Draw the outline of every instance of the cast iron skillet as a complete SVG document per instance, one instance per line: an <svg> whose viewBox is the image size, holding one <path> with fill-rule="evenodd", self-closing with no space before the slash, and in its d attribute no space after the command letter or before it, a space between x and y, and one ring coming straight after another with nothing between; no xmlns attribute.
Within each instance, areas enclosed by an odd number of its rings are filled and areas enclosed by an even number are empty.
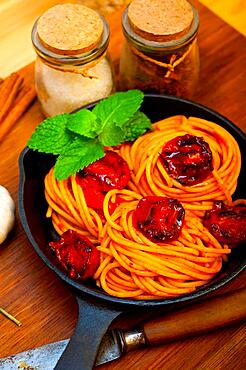
<svg viewBox="0 0 246 370"><path fill-rule="evenodd" d="M102 337L113 320L123 312L129 312L136 309L159 308L173 304L179 305L181 302L192 301L221 287L239 274L246 267L245 245L234 249L222 271L212 282L200 288L196 292L171 299L164 299L156 301L137 301L130 299L123 299L111 297L95 286L94 282L77 282L68 277L57 262L47 246L49 241L56 236L51 224L44 218L47 207L43 192L44 188L43 183L44 177L54 163L54 157L49 155L41 154L25 148L19 158L20 173L19 196L19 215L26 234L38 254L47 266L53 270L74 292L79 306L79 314L76 329L67 347L57 365L56 369L90 370L93 366L97 351ZM243 132L232 123L224 117L209 109L193 102L173 97L146 94L141 110L146 113L153 122L169 116L180 114L200 117L218 123L229 131L235 138L239 144L242 156L242 162L245 163L246 149L246 138ZM246 178L246 169L244 164L241 171L235 198L245 197L244 179Z"/></svg>

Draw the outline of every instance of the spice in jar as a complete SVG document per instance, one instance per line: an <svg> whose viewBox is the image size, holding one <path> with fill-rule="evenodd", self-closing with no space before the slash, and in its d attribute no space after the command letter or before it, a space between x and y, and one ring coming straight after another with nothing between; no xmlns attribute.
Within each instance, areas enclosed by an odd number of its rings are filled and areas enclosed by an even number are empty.
<svg viewBox="0 0 246 370"><path fill-rule="evenodd" d="M122 18L122 26L125 37L125 41L122 49L120 61L120 88L124 90L137 88L145 91L178 96L186 98L191 98L194 92L198 82L199 72L199 54L197 42L197 33L199 25L199 18L198 13L194 7L186 0L133 0L130 5L126 8Z"/></svg>
<svg viewBox="0 0 246 370"><path fill-rule="evenodd" d="M32 32L32 40L37 56L35 68L35 77L37 94L43 111L46 116L51 116L71 111L110 95L114 88L113 74L107 53L107 49L109 40L109 28L106 20L95 11L80 4L64 4L54 6L45 12L35 23Z"/></svg>

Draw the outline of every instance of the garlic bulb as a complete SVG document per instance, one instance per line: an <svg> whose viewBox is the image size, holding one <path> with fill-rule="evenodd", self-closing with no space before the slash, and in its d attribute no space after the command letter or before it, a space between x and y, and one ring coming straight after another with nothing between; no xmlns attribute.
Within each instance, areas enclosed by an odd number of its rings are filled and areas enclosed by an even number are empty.
<svg viewBox="0 0 246 370"><path fill-rule="evenodd" d="M6 188L0 185L0 244L4 242L4 241L7 237L8 233L10 232L14 225L15 217L15 204L10 194Z"/></svg>

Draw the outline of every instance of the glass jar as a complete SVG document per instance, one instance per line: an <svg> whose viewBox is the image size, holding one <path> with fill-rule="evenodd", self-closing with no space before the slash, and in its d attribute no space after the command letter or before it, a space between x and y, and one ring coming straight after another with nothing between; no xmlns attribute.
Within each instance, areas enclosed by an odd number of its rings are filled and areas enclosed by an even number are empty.
<svg viewBox="0 0 246 370"><path fill-rule="evenodd" d="M93 10L77 4L62 4L49 9L54 13L62 12L56 24L49 16L39 34L38 24L39 20L35 22L32 32L32 40L37 56L35 67L35 79L37 94L43 111L46 116L51 116L71 111L108 96L114 89L114 78L111 63L108 57L107 51L109 40L109 27L105 19ZM78 40L72 41L79 44L80 38L83 45L76 50L76 47L69 49L65 32L63 39L59 33L54 43L49 37L54 34L60 32L60 24L64 29L63 24L68 19L67 28L76 35L75 29L79 24L78 15L75 14L74 25L71 25L74 6L80 11L86 9L84 22L77 35ZM102 27L101 35L90 32L90 27L91 19L86 15L88 10L95 13L96 21L100 20ZM88 18L88 30L86 23ZM45 38L47 34L47 41Z"/></svg>
<svg viewBox="0 0 246 370"><path fill-rule="evenodd" d="M151 20L153 22L154 14L151 19L150 12L147 12L149 18L145 23L150 27L147 32L134 26L129 17L129 7L126 8L122 18L122 26L125 39L120 58L120 89L124 90L137 88L148 92L179 96L185 98L192 98L197 85L199 77L199 53L197 41L197 33L199 25L199 15L195 8L190 4L192 11L192 21L189 27L179 34L164 34L163 39L167 41L162 41L161 35L151 34ZM143 1L143 14L148 4ZM182 15L178 20L182 19Z"/></svg>

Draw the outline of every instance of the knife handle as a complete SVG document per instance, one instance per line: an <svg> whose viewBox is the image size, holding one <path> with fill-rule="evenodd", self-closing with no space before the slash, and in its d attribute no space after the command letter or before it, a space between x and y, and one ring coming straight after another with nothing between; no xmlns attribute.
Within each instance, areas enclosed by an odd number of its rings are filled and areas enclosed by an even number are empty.
<svg viewBox="0 0 246 370"><path fill-rule="evenodd" d="M145 335L146 342L151 345L154 345L181 339L191 336L208 332L242 320L246 318L246 289L242 289L228 294L209 299L200 303L196 303L191 306L187 307L175 312L169 313L163 317L158 318L147 322L142 325L142 329Z"/></svg>

